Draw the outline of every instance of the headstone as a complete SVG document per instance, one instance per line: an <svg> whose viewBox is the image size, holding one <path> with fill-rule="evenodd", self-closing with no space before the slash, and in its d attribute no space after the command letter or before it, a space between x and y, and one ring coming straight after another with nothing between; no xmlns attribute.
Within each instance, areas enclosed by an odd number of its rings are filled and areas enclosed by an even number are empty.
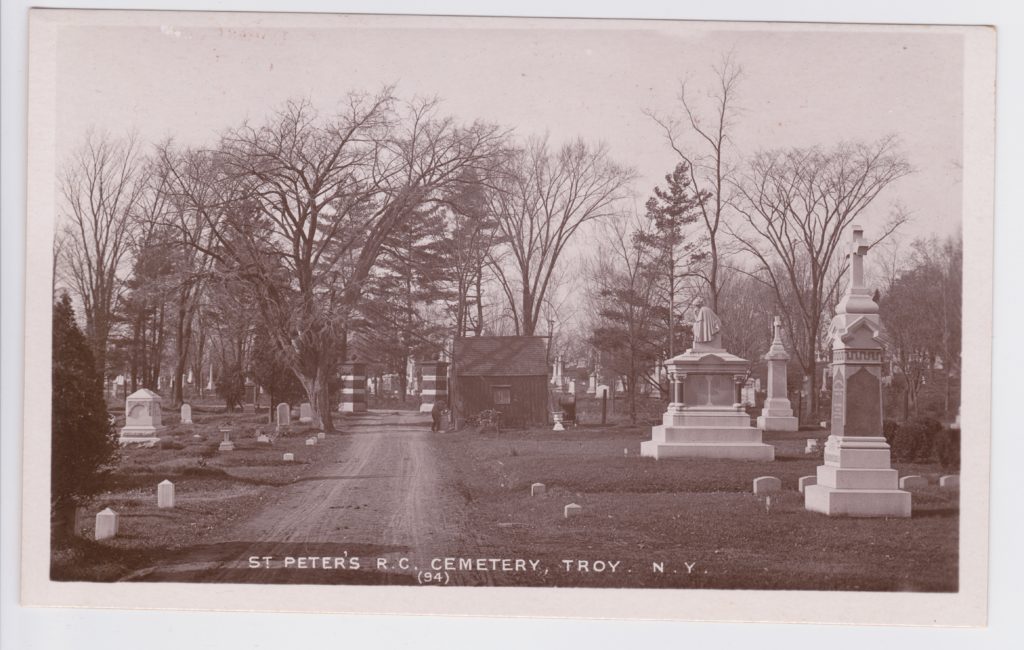
<svg viewBox="0 0 1024 650"><path fill-rule="evenodd" d="M940 477L939 482L940 488L949 489L956 489L960 487L960 482L959 475L947 475Z"/></svg>
<svg viewBox="0 0 1024 650"><path fill-rule="evenodd" d="M119 444L153 444L158 441L157 431L162 427L161 399L158 394L147 389L141 389L127 397L125 409L126 425L120 430Z"/></svg>
<svg viewBox="0 0 1024 650"><path fill-rule="evenodd" d="M531 485L530 496L543 496L546 492L546 488L545 484L541 483L534 483Z"/></svg>
<svg viewBox="0 0 1024 650"><path fill-rule="evenodd" d="M787 395L787 364L790 357L786 351L782 341L782 322L780 317L775 316L773 323L773 340L769 349L764 358L767 362L768 370L767 380L768 384L767 396L763 406L762 413L757 419L757 427L766 431L797 431L799 427L798 420L793 414L792 408Z"/></svg>
<svg viewBox="0 0 1024 650"><path fill-rule="evenodd" d="M586 393L593 395L596 391L597 383L596 370L591 373L588 382Z"/></svg>
<svg viewBox="0 0 1024 650"><path fill-rule="evenodd" d="M294 453L288 452L290 453L284 453L283 456L283 461L286 462L293 462L294 460Z"/></svg>
<svg viewBox="0 0 1024 650"><path fill-rule="evenodd" d="M553 415L554 424L553 431L565 431L563 424L564 414L561 412L554 412Z"/></svg>
<svg viewBox="0 0 1024 650"><path fill-rule="evenodd" d="M900 478L899 483L900 489L909 489L913 488L926 487L928 486L928 482L927 478L917 475L911 475Z"/></svg>
<svg viewBox="0 0 1024 650"><path fill-rule="evenodd" d="M448 403L448 363L441 361L428 361L420 363L423 380L420 393L421 399L420 412L432 412L434 402Z"/></svg>
<svg viewBox="0 0 1024 650"><path fill-rule="evenodd" d="M568 384L568 392L571 394L575 395L576 393L576 381L574 380L570 380Z"/></svg>
<svg viewBox="0 0 1024 650"><path fill-rule="evenodd" d="M817 479L816 476L805 476L798 479L798 491L803 495L807 486L816 484Z"/></svg>
<svg viewBox="0 0 1024 650"><path fill-rule="evenodd" d="M598 399L607 398L611 396L609 386L604 384L596 386L595 394L595 398Z"/></svg>
<svg viewBox="0 0 1024 650"><path fill-rule="evenodd" d="M720 458L738 460L771 461L776 456L774 447L763 442L761 429L751 426L750 418L743 406L741 394L748 372L748 361L730 353L722 347L720 321L711 309L699 302L700 308L693 324L694 342L692 348L664 362L669 372L671 400L663 416L662 423L652 428L651 439L641 443L641 455L658 459L683 457Z"/></svg>
<svg viewBox="0 0 1024 650"><path fill-rule="evenodd" d="M313 410L311 404L307 402L303 402L300 406L300 411L299 422L307 424L312 423L313 419Z"/></svg>
<svg viewBox="0 0 1024 650"><path fill-rule="evenodd" d="M899 489L898 471L891 467L890 448L882 434L882 373L884 332L872 291L864 283L864 258L869 248L861 227L854 225L849 253L849 284L829 328L832 352L831 375L832 388L830 434L825 446L824 465L817 467L817 484L806 488L804 495L806 509L832 516L885 517L911 517L911 493Z"/></svg>
<svg viewBox="0 0 1024 650"><path fill-rule="evenodd" d="M581 515L582 513L582 508L579 504L571 503L564 507L564 518L569 518Z"/></svg>
<svg viewBox="0 0 1024 650"><path fill-rule="evenodd" d="M342 413L367 413L367 363L342 363L341 370L341 401L338 405L338 410Z"/></svg>
<svg viewBox="0 0 1024 650"><path fill-rule="evenodd" d="M262 433L257 436L257 443L261 443L268 444L271 442L269 436L263 433Z"/></svg>
<svg viewBox="0 0 1024 650"><path fill-rule="evenodd" d="M192 410L190 404L184 403L181 407L181 414L180 416L181 424L185 425L189 425L193 424L192 417Z"/></svg>
<svg viewBox="0 0 1024 650"><path fill-rule="evenodd" d="M224 452L229 452L234 450L234 445L230 438L231 428L221 428L220 431L222 433L223 437L222 441L219 446L217 450Z"/></svg>
<svg viewBox="0 0 1024 650"><path fill-rule="evenodd" d="M276 409L276 424L279 429L285 428L290 425L290 409L288 404L281 402Z"/></svg>
<svg viewBox="0 0 1024 650"><path fill-rule="evenodd" d="M811 438L806 440L805 453L809 454L819 451L819 443L818 439Z"/></svg>
<svg viewBox="0 0 1024 650"><path fill-rule="evenodd" d="M781 490L781 480L775 477L769 476L764 476L753 479L753 493L756 495L776 493Z"/></svg>
<svg viewBox="0 0 1024 650"><path fill-rule="evenodd" d="M312 437L307 439L305 444L308 446L315 446L317 443L317 439L316 437Z"/></svg>
<svg viewBox="0 0 1024 650"><path fill-rule="evenodd" d="M623 381L618 377L615 382L615 394L621 394L625 392L625 387Z"/></svg>
<svg viewBox="0 0 1024 650"><path fill-rule="evenodd" d="M158 484L157 494L158 508L175 508L175 488L173 483L168 480L165 480Z"/></svg>
<svg viewBox="0 0 1024 650"><path fill-rule="evenodd" d="M326 437L326 433L322 431L318 432L316 437L320 440L324 440Z"/></svg>
<svg viewBox="0 0 1024 650"><path fill-rule="evenodd" d="M118 533L118 525L119 515L114 511L108 507L97 514L95 520L95 532L94 537L96 541L115 537Z"/></svg>

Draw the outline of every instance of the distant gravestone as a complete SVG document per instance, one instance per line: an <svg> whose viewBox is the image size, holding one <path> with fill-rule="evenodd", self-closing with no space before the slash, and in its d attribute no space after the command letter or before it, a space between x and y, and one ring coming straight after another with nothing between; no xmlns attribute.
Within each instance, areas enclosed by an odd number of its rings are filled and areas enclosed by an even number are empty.
<svg viewBox="0 0 1024 650"><path fill-rule="evenodd" d="M960 482L959 475L947 475L940 477L939 482L940 488L951 489L959 488Z"/></svg>
<svg viewBox="0 0 1024 650"><path fill-rule="evenodd" d="M753 492L755 495L775 493L781 490L781 480L775 477L769 476L764 476L753 479Z"/></svg>
<svg viewBox="0 0 1024 650"><path fill-rule="evenodd" d="M569 518L581 515L582 513L582 508L579 504L571 503L564 507L564 518Z"/></svg>
<svg viewBox="0 0 1024 650"><path fill-rule="evenodd" d="M320 440L325 440L326 436L326 432L320 431L322 432L318 432L316 437Z"/></svg>
<svg viewBox="0 0 1024 650"><path fill-rule="evenodd" d="M96 514L94 539L97 541L115 537L118 533L118 521L119 515L109 507Z"/></svg>
<svg viewBox="0 0 1024 650"><path fill-rule="evenodd" d="M157 495L158 508L175 508L175 491L174 484L168 480L165 480L158 484Z"/></svg>
<svg viewBox="0 0 1024 650"><path fill-rule="evenodd" d="M217 450L224 452L229 452L234 450L234 445L230 438L230 434L231 432L230 428L221 428L220 431L222 433L223 437L222 441L219 446Z"/></svg>
<svg viewBox="0 0 1024 650"><path fill-rule="evenodd" d="M803 494L805 489L808 485L815 485L817 481L817 477L812 475L813 476L806 476L798 478L798 489L801 494Z"/></svg>
<svg viewBox="0 0 1024 650"><path fill-rule="evenodd" d="M290 453L284 453L283 456L283 461L286 462L293 462L294 460L294 454L289 452Z"/></svg>
<svg viewBox="0 0 1024 650"><path fill-rule="evenodd" d="M315 437L311 437L307 439L305 444L308 446L315 446L317 443L317 438Z"/></svg>
<svg viewBox="0 0 1024 650"><path fill-rule="evenodd" d="M140 443L150 445L158 440L156 433L162 426L161 398L158 394L147 389L140 389L126 398L125 414L126 418L126 425L120 430L119 443L124 444Z"/></svg>
<svg viewBox="0 0 1024 650"><path fill-rule="evenodd" d="M610 390L608 385L603 384L596 386L595 394L595 398L599 399L606 398L610 396Z"/></svg>
<svg viewBox="0 0 1024 650"><path fill-rule="evenodd" d="M806 439L805 453L808 454L816 452L819 450L819 441L816 439Z"/></svg>
<svg viewBox="0 0 1024 650"><path fill-rule="evenodd" d="M924 477L916 475L910 475L900 478L899 483L900 489L906 489L924 487L928 487L928 480Z"/></svg>
<svg viewBox="0 0 1024 650"><path fill-rule="evenodd" d="M268 444L270 443L270 439L268 435L262 433L257 436L257 443L261 443Z"/></svg>
<svg viewBox="0 0 1024 650"><path fill-rule="evenodd" d="M313 419L313 410L311 404L307 402L303 402L300 406L299 422L307 424L312 423Z"/></svg>
<svg viewBox="0 0 1024 650"><path fill-rule="evenodd" d="M532 483L530 491L531 496L543 496L546 492L546 486L542 483Z"/></svg>
<svg viewBox="0 0 1024 650"><path fill-rule="evenodd" d="M552 431L565 431L563 424L564 414L561 412L553 413L554 426Z"/></svg>
<svg viewBox="0 0 1024 650"><path fill-rule="evenodd" d="M190 404L184 403L181 407L181 412L180 416L181 424L188 425L193 424L192 417L192 410Z"/></svg>
<svg viewBox="0 0 1024 650"><path fill-rule="evenodd" d="M247 402L243 404L243 414L254 414L256 411L256 404Z"/></svg>
<svg viewBox="0 0 1024 650"><path fill-rule="evenodd" d="M567 392L574 395L576 394L576 381L574 380L570 380L568 386L568 390Z"/></svg>
<svg viewBox="0 0 1024 650"><path fill-rule="evenodd" d="M288 404L282 402L277 406L276 413L276 423L279 429L290 425L290 409Z"/></svg>

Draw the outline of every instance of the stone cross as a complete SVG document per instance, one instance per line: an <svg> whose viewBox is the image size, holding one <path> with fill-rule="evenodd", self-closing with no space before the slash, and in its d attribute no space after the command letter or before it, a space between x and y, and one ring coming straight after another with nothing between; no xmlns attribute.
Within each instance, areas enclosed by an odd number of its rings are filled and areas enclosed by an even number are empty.
<svg viewBox="0 0 1024 650"><path fill-rule="evenodd" d="M851 276L850 287L852 289L864 288L864 258L870 248L863 236L863 228L857 224L852 227L852 235L849 253L850 257Z"/></svg>
<svg viewBox="0 0 1024 650"><path fill-rule="evenodd" d="M782 324L781 317L775 316L773 320L773 341L781 341Z"/></svg>

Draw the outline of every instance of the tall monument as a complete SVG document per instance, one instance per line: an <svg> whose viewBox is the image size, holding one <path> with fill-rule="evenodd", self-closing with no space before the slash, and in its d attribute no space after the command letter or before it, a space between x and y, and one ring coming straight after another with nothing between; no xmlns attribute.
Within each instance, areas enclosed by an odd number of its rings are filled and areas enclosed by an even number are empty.
<svg viewBox="0 0 1024 650"><path fill-rule="evenodd" d="M780 431L798 431L798 418L794 417L791 405L787 395L787 363L790 358L782 342L782 325L781 320L777 315L773 322L773 340L768 352L764 357L768 364L767 385L767 396L763 406L762 415L757 418L757 427L763 430Z"/></svg>
<svg viewBox="0 0 1024 650"><path fill-rule="evenodd" d="M891 468L890 449L882 433L882 400L881 367L884 338L876 304L864 282L864 258L869 248L863 237L863 228L853 225L850 251L850 282L830 326L829 334L832 344L832 398L831 431L825 447L825 464L817 468L817 484L805 488L805 508L826 514L866 517L909 517L911 513L911 493L898 489L898 471Z"/></svg>
<svg viewBox="0 0 1024 650"><path fill-rule="evenodd" d="M748 366L748 361L729 353L721 345L721 320L701 299L695 305L698 309L693 325L694 343L692 348L666 362L671 384L671 401L663 417L663 423L652 428L652 439L641 444L641 455L655 458L688 457L723 458L746 460L774 460L774 447L763 443L761 430L750 425L750 419L742 405L741 392Z"/></svg>

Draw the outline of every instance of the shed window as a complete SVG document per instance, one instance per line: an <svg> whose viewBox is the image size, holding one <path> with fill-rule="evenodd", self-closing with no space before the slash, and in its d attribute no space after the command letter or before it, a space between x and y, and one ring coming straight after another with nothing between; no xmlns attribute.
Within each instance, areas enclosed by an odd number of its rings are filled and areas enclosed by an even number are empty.
<svg viewBox="0 0 1024 650"><path fill-rule="evenodd" d="M493 403L496 405L507 405L511 403L511 386L496 386L492 388L493 394Z"/></svg>

